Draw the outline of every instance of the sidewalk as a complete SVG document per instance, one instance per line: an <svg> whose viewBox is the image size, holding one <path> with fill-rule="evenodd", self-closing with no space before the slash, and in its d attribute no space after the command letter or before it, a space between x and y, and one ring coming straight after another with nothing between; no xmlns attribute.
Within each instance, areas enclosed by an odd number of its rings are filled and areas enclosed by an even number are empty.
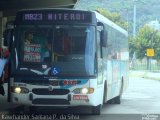
<svg viewBox="0 0 160 120"><path fill-rule="evenodd" d="M159 72L155 71L156 72L152 71L154 72L150 71L140 71L130 70L129 74L130 73L129 75L133 77L141 77L149 79L160 80L160 70Z"/></svg>

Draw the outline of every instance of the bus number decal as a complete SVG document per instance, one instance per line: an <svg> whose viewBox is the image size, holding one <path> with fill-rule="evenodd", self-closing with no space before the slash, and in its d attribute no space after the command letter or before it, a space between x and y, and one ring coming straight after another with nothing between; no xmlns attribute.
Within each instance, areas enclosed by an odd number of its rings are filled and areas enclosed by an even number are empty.
<svg viewBox="0 0 160 120"><path fill-rule="evenodd" d="M64 80L63 83L65 85L74 85L72 86L77 85L77 81L75 80Z"/></svg>
<svg viewBox="0 0 160 120"><path fill-rule="evenodd" d="M34 13L35 14L25 14L24 19L27 20L42 20L43 18L42 19L42 14L38 14Z"/></svg>

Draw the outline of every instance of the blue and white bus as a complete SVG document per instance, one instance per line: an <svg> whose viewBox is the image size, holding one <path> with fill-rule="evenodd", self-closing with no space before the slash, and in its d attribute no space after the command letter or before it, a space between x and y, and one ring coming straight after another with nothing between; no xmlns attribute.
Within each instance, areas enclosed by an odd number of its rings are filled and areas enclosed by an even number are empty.
<svg viewBox="0 0 160 120"><path fill-rule="evenodd" d="M97 12L95 11L70 10L66 9L34 9L32 10L22 10L17 13L14 23L14 28L5 33L4 39L11 52L9 65L10 67L10 77L8 83L8 98L10 102L22 105L30 106L31 110L39 106L53 106L60 107L83 106L92 107L92 114L100 114L102 105L108 101L110 101L119 104L123 92L126 88L128 83L128 61L129 57L128 46L128 35L126 31Z"/></svg>

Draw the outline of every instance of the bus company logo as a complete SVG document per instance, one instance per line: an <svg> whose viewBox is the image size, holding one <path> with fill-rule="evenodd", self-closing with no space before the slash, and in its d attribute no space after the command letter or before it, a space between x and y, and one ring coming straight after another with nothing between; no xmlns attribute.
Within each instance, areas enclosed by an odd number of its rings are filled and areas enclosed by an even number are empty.
<svg viewBox="0 0 160 120"><path fill-rule="evenodd" d="M59 85L59 81L57 80L49 80L50 85L54 86L58 86Z"/></svg>

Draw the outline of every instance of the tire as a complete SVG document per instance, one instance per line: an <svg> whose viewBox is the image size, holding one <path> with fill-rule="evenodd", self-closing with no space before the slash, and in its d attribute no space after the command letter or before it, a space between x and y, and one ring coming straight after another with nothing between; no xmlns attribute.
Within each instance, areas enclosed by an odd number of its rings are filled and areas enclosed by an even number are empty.
<svg viewBox="0 0 160 120"><path fill-rule="evenodd" d="M118 96L114 98L114 104L120 104L121 102L121 96Z"/></svg>
<svg viewBox="0 0 160 120"><path fill-rule="evenodd" d="M119 96L115 97L114 100L115 105L116 104L120 104L121 102L121 98L123 90L123 80L122 78L121 89L120 87L120 92Z"/></svg>
<svg viewBox="0 0 160 120"><path fill-rule="evenodd" d="M103 104L107 103L105 101L105 96L107 91L106 82L105 83L104 87L103 100Z"/></svg>
<svg viewBox="0 0 160 120"><path fill-rule="evenodd" d="M101 113L102 105L97 105L99 106L92 106L92 114L95 115L100 115Z"/></svg>
<svg viewBox="0 0 160 120"><path fill-rule="evenodd" d="M120 90L119 96L115 97L107 102L109 104L120 104L121 102L121 98L123 90L123 80L122 78L122 82Z"/></svg>

